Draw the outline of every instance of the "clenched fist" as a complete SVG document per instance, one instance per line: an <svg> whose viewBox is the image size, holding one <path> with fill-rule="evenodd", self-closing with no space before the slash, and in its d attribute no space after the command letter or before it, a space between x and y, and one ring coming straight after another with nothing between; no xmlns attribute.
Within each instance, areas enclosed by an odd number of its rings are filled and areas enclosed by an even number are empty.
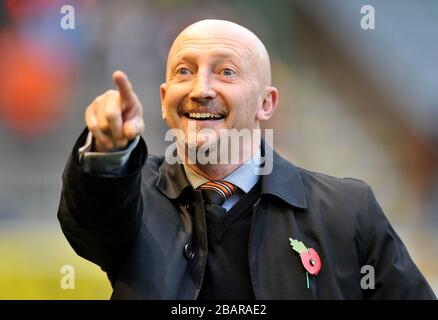
<svg viewBox="0 0 438 320"><path fill-rule="evenodd" d="M95 140L93 151L102 152L107 152L126 147L129 141L133 139L144 131L143 110L141 103L133 90L133 88L126 74L120 71L114 71L112 78L116 85L118 90L109 90L95 99L87 108L85 114L85 119L87 127L92 134Z"/></svg>

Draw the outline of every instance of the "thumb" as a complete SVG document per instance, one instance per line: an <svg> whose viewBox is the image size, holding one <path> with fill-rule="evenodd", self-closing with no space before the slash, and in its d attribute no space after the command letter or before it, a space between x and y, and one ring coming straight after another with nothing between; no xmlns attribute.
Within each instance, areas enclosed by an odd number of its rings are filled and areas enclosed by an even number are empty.
<svg viewBox="0 0 438 320"><path fill-rule="evenodd" d="M144 130L144 123L143 119L139 116L125 122L123 126L123 131L124 135L128 140L132 140L133 139L138 135L142 134Z"/></svg>

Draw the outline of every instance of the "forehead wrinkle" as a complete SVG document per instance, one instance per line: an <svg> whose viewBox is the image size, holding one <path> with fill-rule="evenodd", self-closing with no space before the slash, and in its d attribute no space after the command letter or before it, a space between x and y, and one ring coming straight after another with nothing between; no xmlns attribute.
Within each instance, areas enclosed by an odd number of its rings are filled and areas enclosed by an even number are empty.
<svg viewBox="0 0 438 320"><path fill-rule="evenodd" d="M199 44L226 45L227 45L228 42L228 46L234 46L238 48L244 48L249 51L251 52L252 50L244 41L240 41L244 39L243 38L238 40L233 39L229 37L211 37L205 38L193 37L191 38L185 37L185 39L176 41L174 46L176 46L180 45L180 43L190 42L201 43Z"/></svg>
<svg viewBox="0 0 438 320"><path fill-rule="evenodd" d="M174 46L170 52L169 57L173 56L178 57L180 52L187 48L192 49L196 49L196 47L202 50L203 48L210 49L221 47L229 49L233 51L238 57L242 58L243 54L242 55L243 48L245 52L246 50L246 54L252 55L252 51L249 47L244 44L240 42L235 41L231 41L227 38L217 38L213 39L190 39L184 40ZM222 43L218 43L216 40L222 40ZM231 43L225 43L227 42L233 42Z"/></svg>

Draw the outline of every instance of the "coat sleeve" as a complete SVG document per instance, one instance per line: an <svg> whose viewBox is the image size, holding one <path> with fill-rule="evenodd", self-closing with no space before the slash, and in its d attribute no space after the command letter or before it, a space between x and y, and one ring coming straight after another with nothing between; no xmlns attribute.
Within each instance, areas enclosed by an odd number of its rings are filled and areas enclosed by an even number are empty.
<svg viewBox="0 0 438 320"><path fill-rule="evenodd" d="M108 273L110 280L117 272L124 255L128 253L130 245L136 236L139 228L143 209L141 190L141 173L147 154L147 148L142 138L133 151L122 176L105 176L82 171L78 161L78 148L83 145L88 133L86 129L77 141L63 173L61 197L58 212L58 218L62 230L70 244L78 255L95 263Z"/></svg>
<svg viewBox="0 0 438 320"><path fill-rule="evenodd" d="M374 275L375 279L374 288L367 288L364 292L366 298L371 299L436 299L431 288L411 258L406 248L397 234L385 216L374 195L370 187L367 187L368 194L367 215L367 238L366 243L368 243L364 265L374 267ZM365 276L366 272L362 275Z"/></svg>

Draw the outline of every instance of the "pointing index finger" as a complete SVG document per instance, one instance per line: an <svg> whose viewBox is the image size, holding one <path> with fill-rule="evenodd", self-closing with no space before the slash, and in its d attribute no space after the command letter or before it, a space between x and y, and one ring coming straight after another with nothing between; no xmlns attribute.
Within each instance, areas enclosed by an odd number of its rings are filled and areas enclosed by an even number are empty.
<svg viewBox="0 0 438 320"><path fill-rule="evenodd" d="M118 89L122 102L128 103L136 101L135 100L135 93L134 93L132 85L127 76L124 72L118 70L113 73L113 80L115 83Z"/></svg>

